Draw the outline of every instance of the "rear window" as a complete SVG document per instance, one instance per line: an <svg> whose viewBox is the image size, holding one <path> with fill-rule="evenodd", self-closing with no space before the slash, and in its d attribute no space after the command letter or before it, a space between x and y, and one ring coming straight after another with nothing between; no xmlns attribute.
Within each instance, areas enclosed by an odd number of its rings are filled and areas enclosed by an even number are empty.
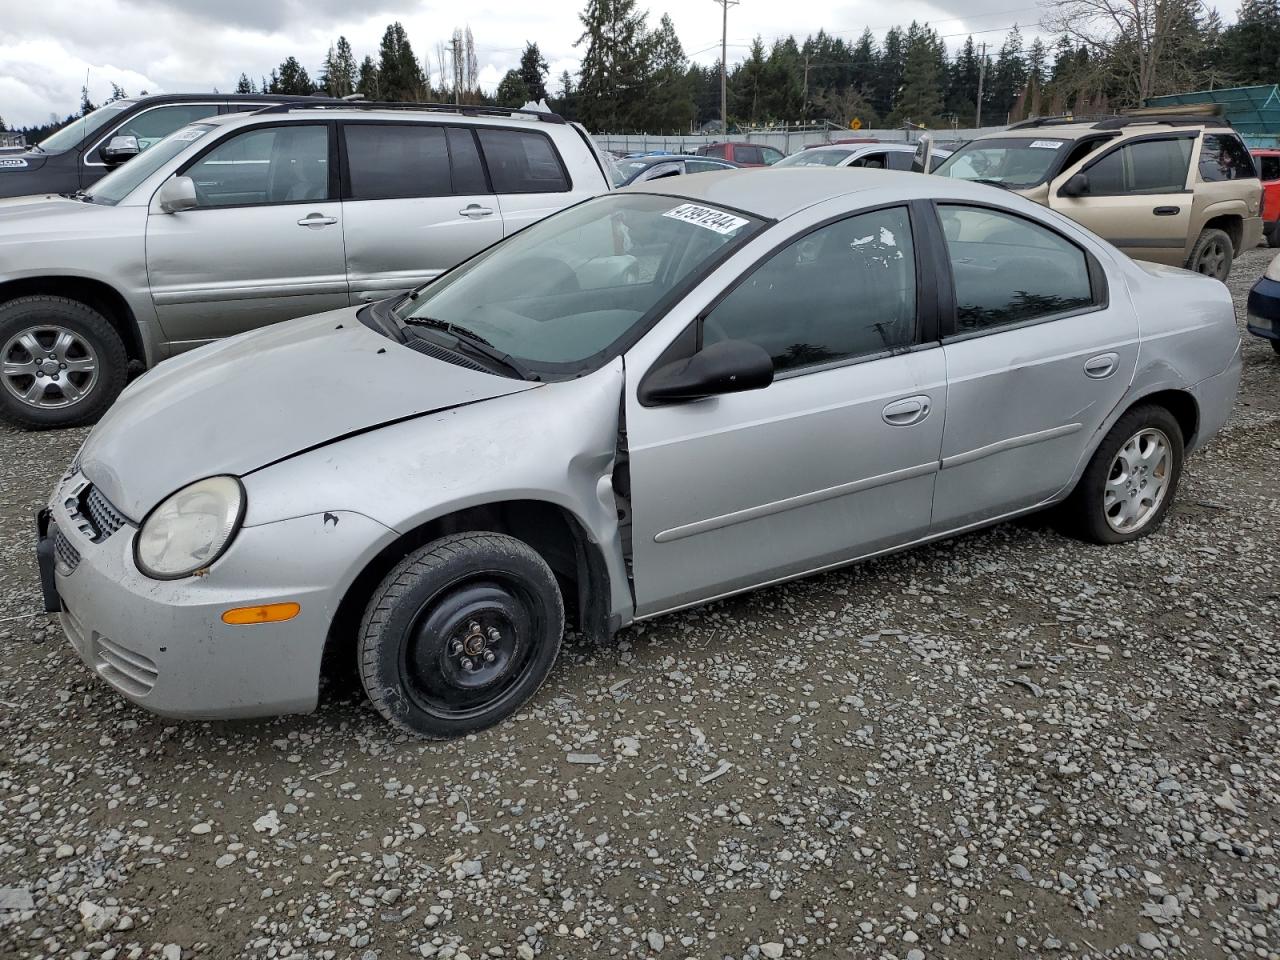
<svg viewBox="0 0 1280 960"><path fill-rule="evenodd" d="M1257 176L1252 158L1238 137L1227 134L1207 134L1203 137L1199 161L1200 180L1208 182L1252 178Z"/></svg>
<svg viewBox="0 0 1280 960"><path fill-rule="evenodd" d="M1261 169L1261 178L1267 181L1280 180L1280 156L1268 155L1263 155L1255 158Z"/></svg>
<svg viewBox="0 0 1280 960"><path fill-rule="evenodd" d="M533 132L495 129L480 129L479 137L495 192L513 194L567 192L570 188L567 176L553 145L545 135Z"/></svg>
<svg viewBox="0 0 1280 960"><path fill-rule="evenodd" d="M361 124L344 125L351 199L360 200L446 196L453 193L445 131L443 127L424 124Z"/></svg>

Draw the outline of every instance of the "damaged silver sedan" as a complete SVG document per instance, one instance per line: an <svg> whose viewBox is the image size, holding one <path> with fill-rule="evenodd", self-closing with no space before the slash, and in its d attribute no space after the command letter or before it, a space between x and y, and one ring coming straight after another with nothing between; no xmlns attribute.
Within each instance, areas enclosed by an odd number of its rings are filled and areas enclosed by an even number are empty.
<svg viewBox="0 0 1280 960"><path fill-rule="evenodd" d="M1240 378L1239 339L1229 296L1222 284L1181 270L1138 264L1074 224L1026 200L977 185L882 171L772 170L687 177L590 200L511 237L407 297L250 332L164 363L129 387L88 439L41 514L39 550L46 600L84 661L126 698L166 716L217 718L311 711L317 703L322 658L353 659L372 703L389 721L424 737L456 737L511 716L550 674L566 626L602 638L635 621L1054 506L1069 529L1096 543L1123 543L1154 531L1171 505L1186 455L1215 435L1229 414Z"/></svg>

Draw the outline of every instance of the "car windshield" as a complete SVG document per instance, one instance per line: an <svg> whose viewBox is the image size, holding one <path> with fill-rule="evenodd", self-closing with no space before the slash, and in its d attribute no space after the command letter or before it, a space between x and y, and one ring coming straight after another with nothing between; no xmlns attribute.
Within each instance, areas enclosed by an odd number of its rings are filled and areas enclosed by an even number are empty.
<svg viewBox="0 0 1280 960"><path fill-rule="evenodd" d="M653 165L655 161L641 158L625 159L617 161L614 166L615 173L614 178L615 186L621 186L628 183L645 170Z"/></svg>
<svg viewBox="0 0 1280 960"><path fill-rule="evenodd" d="M142 153L122 165L92 185L84 194L86 198L95 203L114 206L119 203L149 176L215 127L208 124L191 124L176 131Z"/></svg>
<svg viewBox="0 0 1280 960"><path fill-rule="evenodd" d="M395 317L405 326L448 331L551 374L580 372L589 362L639 330L654 315L678 298L710 268L760 229L762 221L746 214L670 197L636 193L605 196L578 205L527 228L411 295L396 308Z"/></svg>
<svg viewBox="0 0 1280 960"><path fill-rule="evenodd" d="M1054 138L1048 135L1039 137L1015 137L978 140L961 147L936 169L937 175L954 177L959 179L991 181L1016 189L1033 187L1047 180L1056 169L1058 160L1074 141Z"/></svg>
<svg viewBox="0 0 1280 960"><path fill-rule="evenodd" d="M788 167L792 166L807 167L815 166L826 167L836 166L852 155L853 151L849 150L836 150L816 149L814 150L806 150L786 157L772 165L776 167Z"/></svg>
<svg viewBox="0 0 1280 960"><path fill-rule="evenodd" d="M120 112L133 105L134 101L118 100L107 104L83 116L72 121L39 143L40 148L49 153L61 152L77 147L82 141L96 133L117 117Z"/></svg>

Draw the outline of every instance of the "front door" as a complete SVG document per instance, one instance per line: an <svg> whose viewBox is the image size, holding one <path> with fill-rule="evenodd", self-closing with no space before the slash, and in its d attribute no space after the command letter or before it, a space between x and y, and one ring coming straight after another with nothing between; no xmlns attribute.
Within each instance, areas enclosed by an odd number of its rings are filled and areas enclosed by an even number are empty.
<svg viewBox="0 0 1280 960"><path fill-rule="evenodd" d="M472 129L417 122L350 121L343 124L347 180L343 204L347 273L353 302L366 302L393 296L421 285L503 238L503 220L497 199L488 186Z"/></svg>
<svg viewBox="0 0 1280 960"><path fill-rule="evenodd" d="M1191 156L1197 140L1194 133L1152 135L1133 139L1089 157L1082 165L1070 166L1049 183L1049 206L1112 243L1134 258L1183 266L1188 241L1195 191L1188 185ZM1083 196L1062 196L1061 189L1075 173L1083 173L1089 182Z"/></svg>
<svg viewBox="0 0 1280 960"><path fill-rule="evenodd" d="M1076 244L1039 222L989 208L952 204L939 204L955 290L955 320L943 343L948 383L947 415L933 513L933 533L942 533L1038 505L1065 488L1100 427L1126 393L1135 371L1139 337L1136 320L1122 288L1107 292L1101 269L1091 269L1088 254Z"/></svg>
<svg viewBox="0 0 1280 960"><path fill-rule="evenodd" d="M272 323L348 305L341 204L336 200L336 177L332 177L330 125L287 123L243 130L219 141L180 173L194 180L198 207L171 215L161 212L153 200L147 226L147 263L153 297L160 323L175 352L208 341Z"/></svg>
<svg viewBox="0 0 1280 960"><path fill-rule="evenodd" d="M945 371L941 348L920 345L920 315L917 293L916 246L907 207L892 207L846 218L808 232L762 262L697 321L697 341L704 346L723 339L749 340L765 348L774 359L776 380L768 388L675 405L643 406L636 389L646 370L629 370L625 417L631 486L633 570L638 615L643 616L835 564L915 539L927 533L945 413Z"/></svg>

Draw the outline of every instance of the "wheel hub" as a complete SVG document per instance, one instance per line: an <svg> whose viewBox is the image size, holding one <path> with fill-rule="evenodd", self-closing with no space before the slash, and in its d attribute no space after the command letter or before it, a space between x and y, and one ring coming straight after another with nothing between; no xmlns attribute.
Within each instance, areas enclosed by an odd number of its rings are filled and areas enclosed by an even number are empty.
<svg viewBox="0 0 1280 960"><path fill-rule="evenodd" d="M9 339L0 350L0 382L8 393L25 405L40 408L57 408L70 406L80 401L93 389L98 375L98 360L92 347L83 337L67 328L55 325L36 325L21 331Z"/></svg>
<svg viewBox="0 0 1280 960"><path fill-rule="evenodd" d="M1158 512L1166 495L1171 466L1171 444L1164 432L1155 428L1144 428L1128 440L1120 449L1113 460L1104 489L1103 508L1106 521L1113 530L1122 533L1132 533L1146 526Z"/></svg>

